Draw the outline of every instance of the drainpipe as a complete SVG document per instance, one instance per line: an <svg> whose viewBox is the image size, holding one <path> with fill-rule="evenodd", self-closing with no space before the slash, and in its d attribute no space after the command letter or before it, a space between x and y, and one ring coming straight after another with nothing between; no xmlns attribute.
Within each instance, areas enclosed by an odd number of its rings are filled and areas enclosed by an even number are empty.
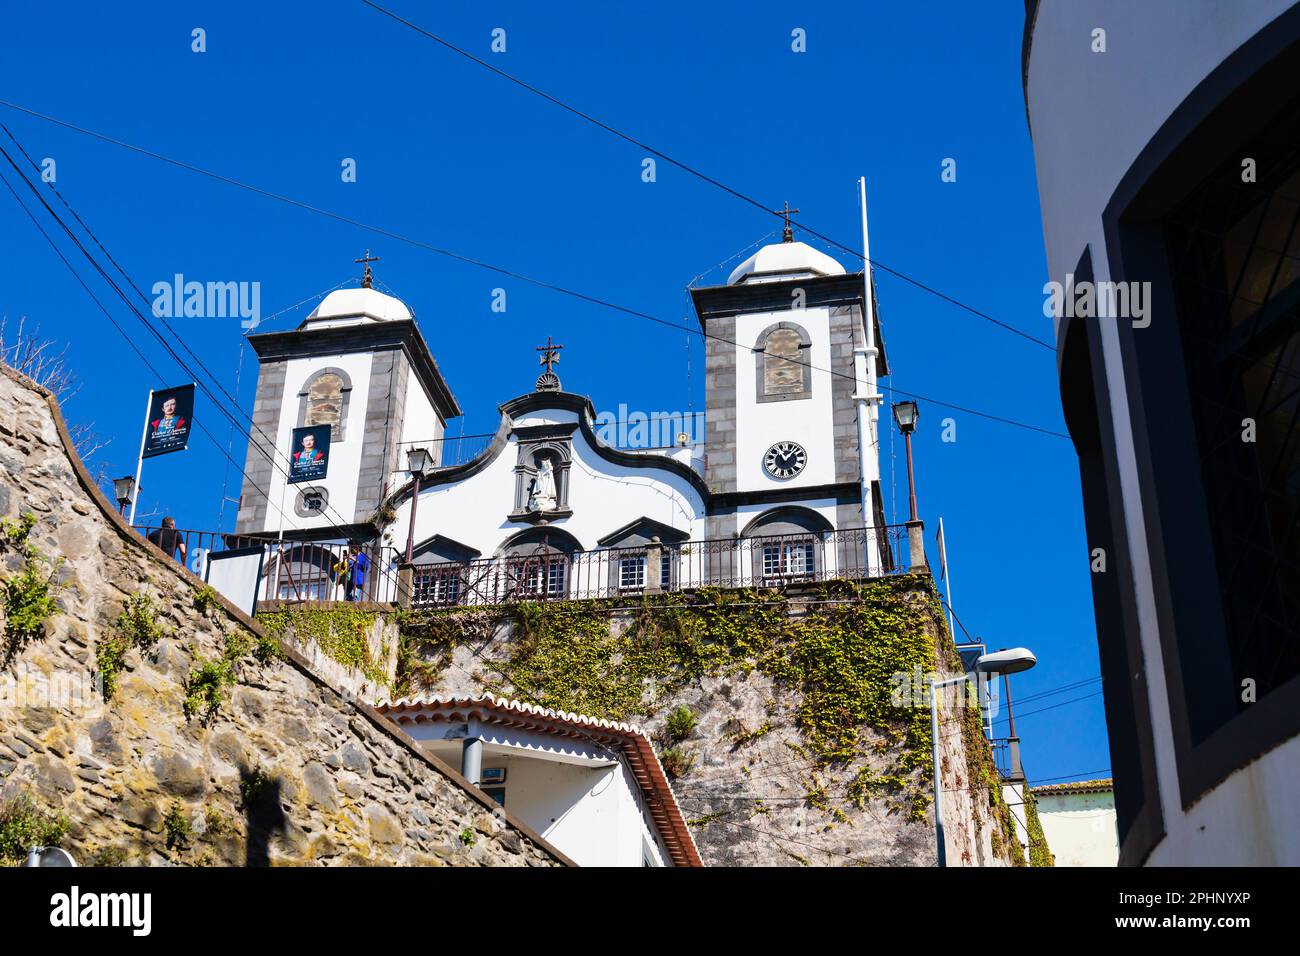
<svg viewBox="0 0 1300 956"><path fill-rule="evenodd" d="M481 782L481 776L483 741L478 734L477 721L471 721L467 726L467 735L462 744L461 775L470 783L475 786L479 786Z"/></svg>

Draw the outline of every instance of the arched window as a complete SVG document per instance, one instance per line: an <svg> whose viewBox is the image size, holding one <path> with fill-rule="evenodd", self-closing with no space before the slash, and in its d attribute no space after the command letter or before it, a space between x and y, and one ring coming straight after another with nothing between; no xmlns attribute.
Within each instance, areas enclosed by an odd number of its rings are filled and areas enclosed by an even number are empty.
<svg viewBox="0 0 1300 956"><path fill-rule="evenodd" d="M758 402L767 402L806 399L811 397L810 337L801 326L787 321L767 327L759 336L755 347L756 361L756 397Z"/></svg>
<svg viewBox="0 0 1300 956"><path fill-rule="evenodd" d="M298 422L299 426L327 424L331 426L331 443L342 442L346 436L347 413L351 390L351 380L343 370L336 368L327 368L315 372L307 381L299 395L300 403Z"/></svg>

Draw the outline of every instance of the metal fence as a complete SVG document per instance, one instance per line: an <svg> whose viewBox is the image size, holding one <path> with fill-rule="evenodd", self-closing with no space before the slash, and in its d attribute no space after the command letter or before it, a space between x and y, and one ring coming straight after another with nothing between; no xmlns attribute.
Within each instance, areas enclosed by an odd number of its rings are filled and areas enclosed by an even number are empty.
<svg viewBox="0 0 1300 956"><path fill-rule="evenodd" d="M325 601L353 599L381 602L396 602L399 596L397 575L390 549L385 549L377 542L365 543L360 550L367 558L364 573L357 574L346 543L282 541L264 536L252 536L150 526L135 526L140 534L200 577L205 576L207 555L214 552L260 547L264 551L261 581L258 590L258 600Z"/></svg>
<svg viewBox="0 0 1300 956"><path fill-rule="evenodd" d="M202 577L209 552L261 547L264 555L258 600L325 601L352 599L433 607L490 605L512 601L577 600L672 592L704 587L777 587L835 579L863 580L907 571L909 550L905 526L660 544L570 552L541 543L521 552L472 561L418 564L410 570L410 583L404 587L399 569L400 551L373 541L361 548L369 561L363 580L349 589L348 546L344 543L284 541L269 537L138 526L136 531Z"/></svg>
<svg viewBox="0 0 1300 956"><path fill-rule="evenodd" d="M527 552L465 562L447 562L419 565L412 569L410 605L420 607L491 605L514 600L565 600L605 598L687 590L702 587L775 587L832 579L866 579L907 571L907 528L899 526L878 529L855 529L832 532L699 541L570 552L542 546Z"/></svg>

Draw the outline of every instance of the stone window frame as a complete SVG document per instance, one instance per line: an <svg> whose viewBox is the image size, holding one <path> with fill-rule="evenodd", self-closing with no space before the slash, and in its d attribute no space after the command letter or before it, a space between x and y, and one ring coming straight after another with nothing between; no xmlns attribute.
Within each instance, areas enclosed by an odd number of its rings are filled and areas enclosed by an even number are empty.
<svg viewBox="0 0 1300 956"><path fill-rule="evenodd" d="M311 386L320 378L328 374L337 375L342 381L339 422L331 427L331 444L338 444L345 440L351 393L353 388L351 378L344 369L336 367L325 367L312 372L306 379L302 388L298 394L299 404L297 419L297 427L305 426Z"/></svg>
<svg viewBox="0 0 1300 956"><path fill-rule="evenodd" d="M755 356L755 374L756 402L761 403L811 399L812 394L811 338L804 326L788 321L781 321L768 326L758 335L753 349ZM789 392L777 394L767 394L765 390L767 355L767 342L771 335L779 330L788 330L796 332L799 336L799 363L802 374L801 390L795 392Z"/></svg>
<svg viewBox="0 0 1300 956"><path fill-rule="evenodd" d="M324 516L329 506L329 490L322 486L310 486L297 489L294 505L295 513L300 517L306 518ZM307 497L319 497L322 501L322 507L318 509L309 509L306 505Z"/></svg>

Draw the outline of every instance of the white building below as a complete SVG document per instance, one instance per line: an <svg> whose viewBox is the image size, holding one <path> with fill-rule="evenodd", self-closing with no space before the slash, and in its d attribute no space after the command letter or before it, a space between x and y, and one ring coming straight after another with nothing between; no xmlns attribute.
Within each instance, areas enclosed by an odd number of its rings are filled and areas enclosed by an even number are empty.
<svg viewBox="0 0 1300 956"><path fill-rule="evenodd" d="M630 725L546 709L516 701L484 696L474 697L404 699L378 707L431 754L462 774L580 866L702 866L700 856L653 746L644 733Z"/></svg>
<svg viewBox="0 0 1300 956"><path fill-rule="evenodd" d="M1033 787L1031 792L1036 802L1038 816L1047 845L1053 855L1055 867L1114 867L1118 865L1119 847L1113 784L1110 779L1071 782Z"/></svg>

